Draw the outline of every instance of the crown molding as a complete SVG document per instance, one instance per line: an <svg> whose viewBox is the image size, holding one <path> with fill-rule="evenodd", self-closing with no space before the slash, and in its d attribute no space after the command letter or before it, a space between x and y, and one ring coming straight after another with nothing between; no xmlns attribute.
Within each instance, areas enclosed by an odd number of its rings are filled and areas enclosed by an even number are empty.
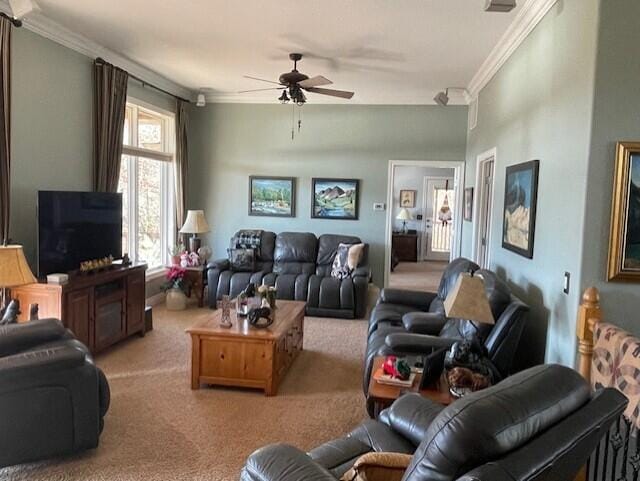
<svg viewBox="0 0 640 481"><path fill-rule="evenodd" d="M494 76L555 4L559 0L527 0L510 25L472 79L467 89L471 100L476 98L481 90L487 85Z"/></svg>
<svg viewBox="0 0 640 481"><path fill-rule="evenodd" d="M144 80L177 96L188 99L194 99L195 95L192 90L172 81L158 73L85 37L70 30L56 22L48 18L39 11L34 11L22 19L24 28L86 56L92 58L100 57L109 62ZM0 11L12 16L10 5L7 0L0 0Z"/></svg>

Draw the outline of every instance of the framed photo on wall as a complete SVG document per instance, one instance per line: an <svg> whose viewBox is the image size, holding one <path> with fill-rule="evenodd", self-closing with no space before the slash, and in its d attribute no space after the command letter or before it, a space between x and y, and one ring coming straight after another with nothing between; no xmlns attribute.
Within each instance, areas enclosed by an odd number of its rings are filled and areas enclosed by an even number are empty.
<svg viewBox="0 0 640 481"><path fill-rule="evenodd" d="M295 217L295 178L291 177L257 176L249 176L249 204L248 211L249 215L254 216Z"/></svg>
<svg viewBox="0 0 640 481"><path fill-rule="evenodd" d="M414 208L416 203L416 198L417 190L400 190L399 201L400 199L400 207L409 208Z"/></svg>
<svg viewBox="0 0 640 481"><path fill-rule="evenodd" d="M636 281L640 282L640 142L619 142L617 146L611 216L611 224L608 263L608 280Z"/></svg>
<svg viewBox="0 0 640 481"><path fill-rule="evenodd" d="M474 187L469 187L464 189L464 211L463 220L471 222L473 214L473 205Z"/></svg>
<svg viewBox="0 0 640 481"><path fill-rule="evenodd" d="M311 211L311 218L328 219L358 220L359 198L359 179L344 179L312 178L312 185L311 192L312 196Z"/></svg>
<svg viewBox="0 0 640 481"><path fill-rule="evenodd" d="M533 258L536 212L539 165L538 159L507 167L506 172L502 247L530 259Z"/></svg>

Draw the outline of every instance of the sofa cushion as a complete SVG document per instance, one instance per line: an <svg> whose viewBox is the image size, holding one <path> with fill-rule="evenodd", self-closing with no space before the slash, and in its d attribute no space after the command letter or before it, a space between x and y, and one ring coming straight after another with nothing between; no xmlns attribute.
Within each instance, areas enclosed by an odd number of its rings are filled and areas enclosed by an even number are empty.
<svg viewBox="0 0 640 481"><path fill-rule="evenodd" d="M331 276L338 279L343 279L349 276L355 268L357 268L362 258L365 245L363 243L353 244L348 244L340 243L335 254L332 266Z"/></svg>
<svg viewBox="0 0 640 481"><path fill-rule="evenodd" d="M324 234L318 237L318 249L316 263L319 266L331 266L337 251L339 244L358 244L362 242L359 237L342 235L328 234Z"/></svg>
<svg viewBox="0 0 640 481"><path fill-rule="evenodd" d="M315 271L315 265L317 242L315 235L308 233L298 233L286 232L277 235L274 256L274 261L273 272L277 274L313 274Z"/></svg>
<svg viewBox="0 0 640 481"><path fill-rule="evenodd" d="M465 258L460 257L450 262L443 273L438 291L438 297L443 300L447 297L448 293L454 289L458 277L460 273L477 271L480 267L475 263Z"/></svg>
<svg viewBox="0 0 640 481"><path fill-rule="evenodd" d="M252 248L229 248L228 253L231 270L238 272L254 272L255 256L255 250Z"/></svg>

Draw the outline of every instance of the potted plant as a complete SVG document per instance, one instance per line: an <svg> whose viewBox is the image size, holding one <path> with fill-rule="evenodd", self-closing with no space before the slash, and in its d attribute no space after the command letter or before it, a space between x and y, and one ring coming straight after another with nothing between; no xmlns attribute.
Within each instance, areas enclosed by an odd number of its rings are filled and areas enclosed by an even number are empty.
<svg viewBox="0 0 640 481"><path fill-rule="evenodd" d="M182 253L186 250L183 243L179 242L173 246L168 248L168 252L171 258L171 266L180 266Z"/></svg>
<svg viewBox="0 0 640 481"><path fill-rule="evenodd" d="M167 282L163 285L163 289L166 293L166 306L168 310L176 311L186 309L186 305L187 301L186 292L188 288L186 276L186 269L178 266L173 266L167 271L166 276Z"/></svg>

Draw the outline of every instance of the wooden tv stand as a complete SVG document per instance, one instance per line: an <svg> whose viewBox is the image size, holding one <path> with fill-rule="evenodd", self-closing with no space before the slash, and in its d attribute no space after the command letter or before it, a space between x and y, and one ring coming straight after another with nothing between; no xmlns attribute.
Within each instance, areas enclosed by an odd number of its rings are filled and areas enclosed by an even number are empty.
<svg viewBox="0 0 640 481"><path fill-rule="evenodd" d="M60 285L41 283L31 284L12 289L12 296L20 301L21 313L18 321L27 321L29 314L29 305L35 303L39 304L39 319L52 318L60 319L67 328L94 353L101 351L125 338L135 334L145 335L145 278L146 264L127 266L116 265L108 270L92 273L71 273L68 284Z"/></svg>

